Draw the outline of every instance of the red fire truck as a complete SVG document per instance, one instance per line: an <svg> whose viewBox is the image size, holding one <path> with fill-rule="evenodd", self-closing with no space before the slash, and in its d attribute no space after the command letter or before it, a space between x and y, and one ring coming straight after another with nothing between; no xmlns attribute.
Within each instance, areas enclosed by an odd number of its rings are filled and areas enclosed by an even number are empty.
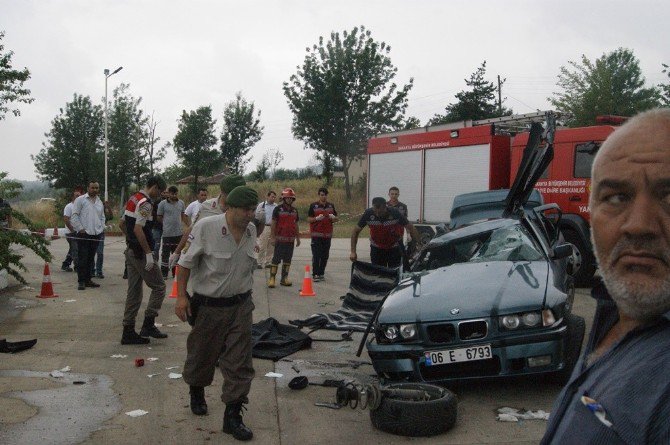
<svg viewBox="0 0 670 445"><path fill-rule="evenodd" d="M422 235L428 238L434 236L434 225L449 221L453 200L456 195L477 191L508 188L517 171L529 135L525 130L530 122L544 122L546 111L528 114L434 126L383 134L369 140L368 147L367 197L369 206L374 196L386 197L390 186L397 186L401 193L400 200L407 204L409 220L413 222ZM579 284L589 281L596 269L590 241L589 212L590 170L594 156L602 142L624 118L606 116L598 119L597 126L577 128L560 128L555 131L554 159L536 186L546 203L557 202L563 212L561 228L565 238L577 247L582 257L582 266L576 279Z"/></svg>

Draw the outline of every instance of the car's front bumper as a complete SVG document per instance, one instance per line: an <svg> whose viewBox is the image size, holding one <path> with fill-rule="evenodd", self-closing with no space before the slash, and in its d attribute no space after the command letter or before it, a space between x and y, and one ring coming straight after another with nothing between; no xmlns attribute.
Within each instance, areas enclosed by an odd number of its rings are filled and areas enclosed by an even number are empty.
<svg viewBox="0 0 670 445"><path fill-rule="evenodd" d="M564 367L564 354L567 328L564 324L555 328L538 332L525 332L503 338L484 339L473 342L461 342L445 344L379 344L374 340L368 343L367 348L375 370L379 376L392 380L407 379L413 381L424 381L429 382L512 376L559 371ZM486 344L490 345L493 357L489 359L430 366L426 365L425 352L455 349ZM534 366L528 358L551 357L548 365Z"/></svg>

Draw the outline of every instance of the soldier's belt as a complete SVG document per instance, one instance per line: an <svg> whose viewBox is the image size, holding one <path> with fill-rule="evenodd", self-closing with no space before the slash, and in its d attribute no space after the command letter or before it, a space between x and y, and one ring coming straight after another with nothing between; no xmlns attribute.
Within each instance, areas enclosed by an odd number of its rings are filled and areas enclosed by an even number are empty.
<svg viewBox="0 0 670 445"><path fill-rule="evenodd" d="M244 293L238 294L228 297L223 297L215 298L196 293L194 293L193 300L197 305L213 307L228 307L236 305L243 302L251 296L252 292L251 290Z"/></svg>

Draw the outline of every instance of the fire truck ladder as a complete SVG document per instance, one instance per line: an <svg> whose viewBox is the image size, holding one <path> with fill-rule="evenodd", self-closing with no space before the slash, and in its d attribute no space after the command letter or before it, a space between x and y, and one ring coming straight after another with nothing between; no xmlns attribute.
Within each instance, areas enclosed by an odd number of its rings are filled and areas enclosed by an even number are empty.
<svg viewBox="0 0 670 445"><path fill-rule="evenodd" d="M528 130L532 123L545 123L548 115L555 116L558 120L561 116L560 113L553 111L538 111L538 112L492 118L472 121L472 126L488 125L492 125L493 127L494 134L509 134L513 135L520 132Z"/></svg>

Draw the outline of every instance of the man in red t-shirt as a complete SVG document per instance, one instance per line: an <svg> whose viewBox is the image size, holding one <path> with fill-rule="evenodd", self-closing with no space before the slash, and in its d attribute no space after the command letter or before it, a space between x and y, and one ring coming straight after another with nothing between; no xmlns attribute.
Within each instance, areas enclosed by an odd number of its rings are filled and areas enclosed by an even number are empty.
<svg viewBox="0 0 670 445"><path fill-rule="evenodd" d="M402 215L396 210L388 207L385 199L381 197L375 197L372 201L373 206L365 211L352 233L351 240L351 251L350 258L352 262L357 260L356 248L359 234L366 225L370 228L370 240L371 248L370 255L372 264L393 268L401 266L402 254L399 243L403 228L407 229L413 240L420 240L419 235L415 227Z"/></svg>
<svg viewBox="0 0 670 445"><path fill-rule="evenodd" d="M333 222L338 221L337 212L333 204L327 201L328 191L324 186L318 189L319 200L310 204L308 212L308 220L310 224L312 259L312 272L314 281L323 281L325 269L329 257L329 253L333 231Z"/></svg>
<svg viewBox="0 0 670 445"><path fill-rule="evenodd" d="M274 288L276 284L276 276L278 269L279 263L283 261L280 284L283 286L291 286L292 282L288 278L294 247L294 242L296 247L300 245L299 230L298 222L299 218L297 209L292 205L296 198L294 191L290 188L285 188L282 192L282 204L276 207L273 212L271 228L270 243L274 245L274 253L270 268L270 277L268 281L268 287Z"/></svg>

